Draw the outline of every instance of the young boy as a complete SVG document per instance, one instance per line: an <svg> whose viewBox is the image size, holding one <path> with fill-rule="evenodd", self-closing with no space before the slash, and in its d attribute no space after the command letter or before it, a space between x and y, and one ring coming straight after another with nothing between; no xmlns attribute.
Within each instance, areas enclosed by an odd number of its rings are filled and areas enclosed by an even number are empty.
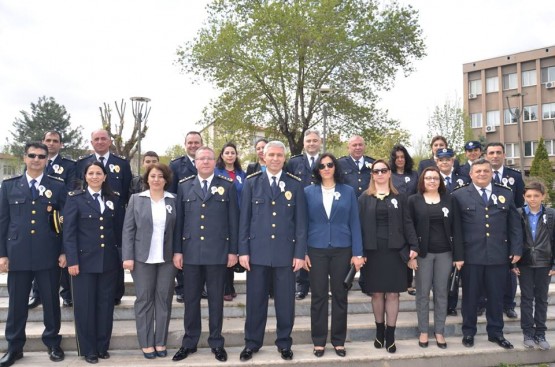
<svg viewBox="0 0 555 367"><path fill-rule="evenodd" d="M521 293L521 326L524 336L524 346L528 348L534 348L536 344L541 350L550 350L550 345L545 338L547 310L548 304L548 293L551 277L555 272L554 254L555 256L554 235L555 209L545 207L541 204L546 194L546 187L542 183L534 181L529 183L525 186L524 193L525 206L518 209L522 220L524 236L523 254L514 271L519 277Z"/></svg>

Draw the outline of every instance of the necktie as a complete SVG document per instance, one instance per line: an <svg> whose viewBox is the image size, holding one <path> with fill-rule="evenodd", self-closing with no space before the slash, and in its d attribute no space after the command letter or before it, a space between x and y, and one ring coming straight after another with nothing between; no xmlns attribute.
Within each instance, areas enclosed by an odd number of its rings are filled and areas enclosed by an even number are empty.
<svg viewBox="0 0 555 367"><path fill-rule="evenodd" d="M445 177L446 185L449 192L451 192L451 178L449 177Z"/></svg>
<svg viewBox="0 0 555 367"><path fill-rule="evenodd" d="M101 156L100 158L99 156L99 160L103 167L104 166L106 165L104 163L105 157Z"/></svg>
<svg viewBox="0 0 555 367"><path fill-rule="evenodd" d="M315 157L314 159L314 157L310 157L310 168L313 168L314 164Z"/></svg>
<svg viewBox="0 0 555 367"><path fill-rule="evenodd" d="M276 197L278 194L278 188L275 176L272 176L272 186L271 184L272 193L273 197Z"/></svg>
<svg viewBox="0 0 555 367"><path fill-rule="evenodd" d="M34 179L32 179L30 183L31 184L30 187L31 195L33 200L37 200L39 196L38 190L37 189L35 185L38 182Z"/></svg>
<svg viewBox="0 0 555 367"><path fill-rule="evenodd" d="M494 182L500 184L501 182L499 176L499 171L494 171Z"/></svg>
<svg viewBox="0 0 555 367"><path fill-rule="evenodd" d="M484 202L485 205L486 203L486 206L488 202L488 198L486 193L486 189L484 188L482 188L481 191L482 191L482 195L481 195Z"/></svg>
<svg viewBox="0 0 555 367"><path fill-rule="evenodd" d="M355 163L358 169L360 170L360 161L358 160L356 160Z"/></svg>
<svg viewBox="0 0 555 367"><path fill-rule="evenodd" d="M206 197L207 195L208 189L207 184L207 180L203 180L203 188L202 186L203 196Z"/></svg>
<svg viewBox="0 0 555 367"><path fill-rule="evenodd" d="M99 195L98 193L94 193L93 196L96 208L97 208L100 213L102 213L100 202Z"/></svg>

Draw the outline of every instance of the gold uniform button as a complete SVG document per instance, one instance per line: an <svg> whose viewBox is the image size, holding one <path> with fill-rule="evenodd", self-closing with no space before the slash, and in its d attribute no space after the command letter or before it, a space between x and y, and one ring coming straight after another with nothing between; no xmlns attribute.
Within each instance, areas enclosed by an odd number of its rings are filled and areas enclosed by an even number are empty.
<svg viewBox="0 0 555 367"><path fill-rule="evenodd" d="M274 239L275 239L275 235L271 235L271 238Z"/></svg>
<svg viewBox="0 0 555 367"><path fill-rule="evenodd" d="M489 218L489 214L488 216L486 213L485 218Z"/></svg>
<svg viewBox="0 0 555 367"><path fill-rule="evenodd" d="M273 202L270 204L275 205L276 204L275 201L271 201Z"/></svg>
<svg viewBox="0 0 555 367"><path fill-rule="evenodd" d="M201 219L204 219L206 217L203 215L201 215Z"/></svg>
<svg viewBox="0 0 555 367"><path fill-rule="evenodd" d="M200 229L204 229L204 226L200 226Z"/></svg>
<svg viewBox="0 0 555 367"><path fill-rule="evenodd" d="M100 217L99 220L102 221L103 221L103 217Z"/></svg>
<svg viewBox="0 0 555 367"><path fill-rule="evenodd" d="M205 207L207 205L203 203L201 206L201 207Z"/></svg>
<svg viewBox="0 0 555 367"><path fill-rule="evenodd" d="M36 211L34 210L32 210L32 214L36 214ZM17 202L16 203L17 205Z"/></svg>
<svg viewBox="0 0 555 367"><path fill-rule="evenodd" d="M202 237L201 235L200 240L202 240L203 242L204 238L203 235Z"/></svg>
<svg viewBox="0 0 555 367"><path fill-rule="evenodd" d="M489 224L486 223L485 227L486 226L488 228L489 228Z"/></svg>
<svg viewBox="0 0 555 367"><path fill-rule="evenodd" d="M362 181L360 177L358 180L360 183Z"/></svg>
<svg viewBox="0 0 555 367"><path fill-rule="evenodd" d="M103 244L99 245L103 248L105 247L105 244Z"/></svg>
<svg viewBox="0 0 555 367"><path fill-rule="evenodd" d="M100 234L100 238L104 238L104 237L103 233L101 236Z"/></svg>
<svg viewBox="0 0 555 367"><path fill-rule="evenodd" d="M486 236L489 237L491 235L488 233L486 233Z"/></svg>
<svg viewBox="0 0 555 367"><path fill-rule="evenodd" d="M362 190L361 186L360 188L359 186L358 190Z"/></svg>
<svg viewBox="0 0 555 367"><path fill-rule="evenodd" d="M276 226L276 224L273 223L272 226L274 229Z"/></svg>
<svg viewBox="0 0 555 367"><path fill-rule="evenodd" d="M486 206L485 210L488 211L488 208Z"/></svg>
<svg viewBox="0 0 555 367"><path fill-rule="evenodd" d="M31 230L31 234L35 234L35 230L33 230L35 229Z"/></svg>
<svg viewBox="0 0 555 367"><path fill-rule="evenodd" d="M278 214L275 212L273 212L272 215L275 216Z"/></svg>
<svg viewBox="0 0 555 367"><path fill-rule="evenodd" d="M99 229L102 230L105 228L102 226L100 226Z"/></svg>
<svg viewBox="0 0 555 367"><path fill-rule="evenodd" d="M31 220L31 224L35 224L37 222L35 220Z"/></svg>

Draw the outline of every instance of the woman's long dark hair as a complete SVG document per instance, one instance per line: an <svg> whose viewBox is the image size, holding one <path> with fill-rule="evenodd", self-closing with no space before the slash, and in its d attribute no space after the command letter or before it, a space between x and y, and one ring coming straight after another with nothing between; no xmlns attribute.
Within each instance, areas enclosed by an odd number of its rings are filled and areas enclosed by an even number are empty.
<svg viewBox="0 0 555 367"><path fill-rule="evenodd" d="M237 149L235 144L231 142L228 142L222 147L217 159L216 166L219 169L225 170L226 168L225 163L222 157L224 152L227 147L232 147L234 150L236 154L236 158L234 164L234 168L236 172L242 172L242 170L241 166Z"/></svg>
<svg viewBox="0 0 555 367"><path fill-rule="evenodd" d="M396 153L400 151L404 154L405 161L404 170L404 174L408 174L412 173L414 163L412 158L405 147L401 144L397 144L393 146L393 147L390 154L389 166L392 168L392 172L396 172L397 167L395 163L396 157Z"/></svg>
<svg viewBox="0 0 555 367"><path fill-rule="evenodd" d="M100 162L96 161L92 161L92 162L88 164L85 168L84 173L83 187L85 190L88 186L88 185L86 181L86 175L91 166L96 166L100 167L103 173L107 176L107 172L105 167ZM101 188L103 197L113 198L119 196L114 193L109 184L107 179L102 183Z"/></svg>
<svg viewBox="0 0 555 367"><path fill-rule="evenodd" d="M327 157L331 159L333 163L335 168L334 175L334 179L335 183L342 183L343 180L339 166L338 161L332 153L327 152L320 155L318 160L316 161L312 170L314 175L315 181L317 184L321 184L322 180L319 167L318 167L322 159Z"/></svg>

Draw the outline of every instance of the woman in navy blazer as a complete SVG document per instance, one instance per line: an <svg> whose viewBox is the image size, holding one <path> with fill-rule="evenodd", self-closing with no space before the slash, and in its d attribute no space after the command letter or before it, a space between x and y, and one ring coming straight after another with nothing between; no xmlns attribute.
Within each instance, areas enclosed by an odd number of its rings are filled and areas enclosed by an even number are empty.
<svg viewBox="0 0 555 367"><path fill-rule="evenodd" d="M242 170L238 155L237 149L235 144L228 142L222 147L217 160L214 174L230 178L233 182L236 189L239 203L241 202L241 195L246 176L245 172ZM232 301L237 295L234 286L234 267L227 269L226 280L224 295L224 301Z"/></svg>
<svg viewBox="0 0 555 367"><path fill-rule="evenodd" d="M342 284L349 270L351 262L358 271L364 263L362 248L362 239L356 194L350 186L340 183L340 173L337 160L331 153L323 153L313 168L316 184L308 186L304 189L305 193L308 217L308 253L306 257L305 269L309 271L311 290L311 330L314 347L314 356L321 357L324 353L328 331L328 300L329 284L331 285L332 305L331 341L337 355L344 357L346 353L344 346L346 337L347 319L347 291Z"/></svg>
<svg viewBox="0 0 555 367"><path fill-rule="evenodd" d="M121 241L121 224L118 220L121 216L116 212L120 209L118 197L110 188L106 180L107 176L106 168L99 161L92 161L85 169L84 174L85 182L84 189L70 192L64 208L63 244L67 260L68 269L71 279L78 352L89 363L98 363L98 358L105 359L109 358L108 351L112 332L114 304L118 274L121 264L117 246Z"/></svg>

